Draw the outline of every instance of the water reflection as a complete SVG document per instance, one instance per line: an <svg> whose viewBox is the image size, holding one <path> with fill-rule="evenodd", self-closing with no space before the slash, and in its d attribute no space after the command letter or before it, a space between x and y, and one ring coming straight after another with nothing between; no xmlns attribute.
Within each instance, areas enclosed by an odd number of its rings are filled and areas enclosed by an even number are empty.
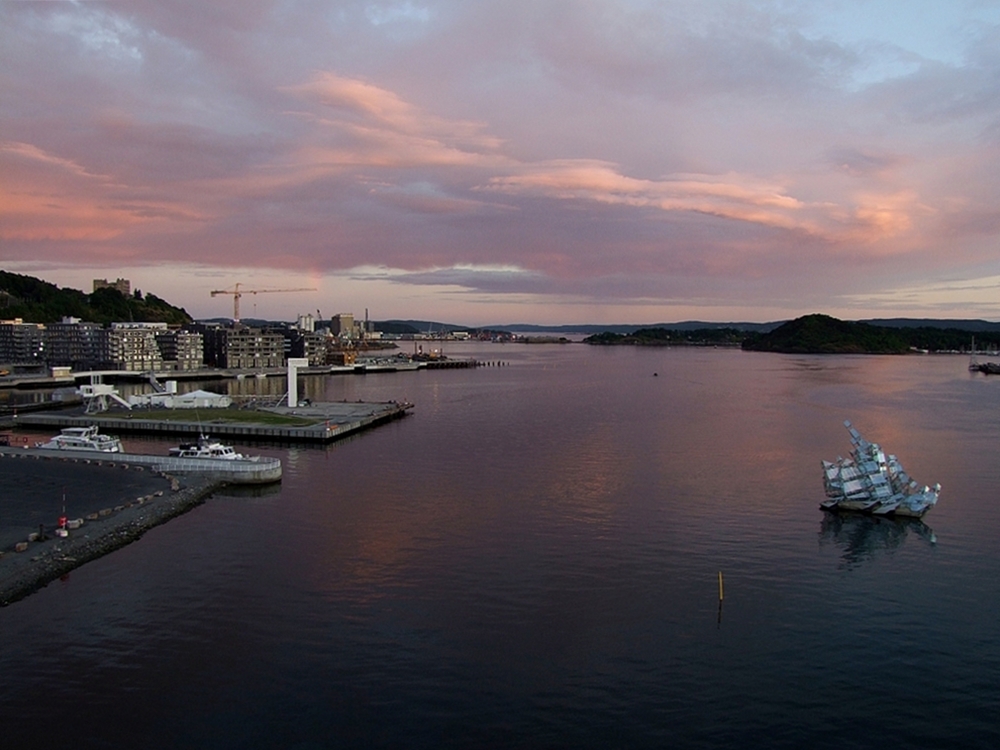
<svg viewBox="0 0 1000 750"><path fill-rule="evenodd" d="M850 569L874 558L884 550L893 551L900 547L908 536L915 535L931 545L936 544L936 537L932 529L919 519L897 519L846 513L832 513L824 512L819 534L820 545L831 543L842 549L840 567Z"/></svg>
<svg viewBox="0 0 1000 750"><path fill-rule="evenodd" d="M213 495L223 497L256 499L274 497L281 495L282 487L279 482L263 485L226 485L214 491Z"/></svg>

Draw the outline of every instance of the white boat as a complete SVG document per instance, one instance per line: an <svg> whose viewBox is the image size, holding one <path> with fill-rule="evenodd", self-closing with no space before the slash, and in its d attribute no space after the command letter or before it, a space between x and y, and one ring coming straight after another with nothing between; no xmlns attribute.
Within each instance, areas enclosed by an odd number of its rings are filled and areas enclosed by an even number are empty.
<svg viewBox="0 0 1000 750"><path fill-rule="evenodd" d="M196 443L190 443L182 444L169 450L169 456L183 458L205 458L223 460L257 460L258 457L250 457L236 452L232 446L225 445L203 434L201 434Z"/></svg>
<svg viewBox="0 0 1000 750"><path fill-rule="evenodd" d="M35 444L37 448L46 449L93 451L107 453L121 453L125 450L117 437L100 434L97 425L85 427L75 427L63 428L59 434L47 442Z"/></svg>
<svg viewBox="0 0 1000 750"><path fill-rule="evenodd" d="M941 489L940 484L921 487L906 474L895 455L886 455L879 445L865 440L849 421L845 421L853 447L850 458L839 458L835 461L823 461L824 485L828 499L819 505L824 511L855 511L883 515L920 518L936 504Z"/></svg>

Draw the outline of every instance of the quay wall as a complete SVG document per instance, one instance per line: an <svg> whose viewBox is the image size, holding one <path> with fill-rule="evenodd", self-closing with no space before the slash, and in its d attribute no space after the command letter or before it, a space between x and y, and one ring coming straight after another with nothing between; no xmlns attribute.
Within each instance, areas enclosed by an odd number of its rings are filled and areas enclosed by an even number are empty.
<svg viewBox="0 0 1000 750"><path fill-rule="evenodd" d="M293 409L281 407L268 410L280 414L291 414L317 420L314 424L302 426L278 426L254 423L213 421L189 422L147 419L127 413L117 417L105 412L98 417L64 413L45 413L19 414L12 422L13 426L53 429L99 424L102 432L113 434L126 433L196 436L207 431L214 436L246 441L258 440L295 443L300 442L329 443L351 434L403 416L412 408L412 404L402 403L347 405L352 410L345 415L342 404L314 404L310 407Z"/></svg>
<svg viewBox="0 0 1000 750"><path fill-rule="evenodd" d="M280 480L282 472L281 460L277 458L261 457L256 460L225 460L198 458L183 458L143 454L117 453L59 449L25 448L0 448L0 455L16 458L55 461L73 461L102 466L127 468L140 466L165 474L196 474L232 484L265 484Z"/></svg>
<svg viewBox="0 0 1000 750"><path fill-rule="evenodd" d="M363 374L367 371L399 372L423 369L458 368L470 368L480 366L476 359L437 359L394 365L366 365L362 363L347 366L327 365L299 368L299 376L316 375ZM287 367L244 370L209 368L194 370L164 370L152 373L159 380L211 380L242 379L250 377L287 377ZM0 389L40 389L76 386L79 382L90 380L92 372L74 372L70 376L56 377L38 374L0 377ZM105 383L149 381L149 371L116 370L94 371Z"/></svg>

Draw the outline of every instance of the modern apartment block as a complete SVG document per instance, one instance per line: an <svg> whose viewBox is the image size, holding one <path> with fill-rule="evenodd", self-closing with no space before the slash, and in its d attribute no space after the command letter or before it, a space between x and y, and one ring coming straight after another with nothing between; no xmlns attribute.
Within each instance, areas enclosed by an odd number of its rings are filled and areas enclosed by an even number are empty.
<svg viewBox="0 0 1000 750"><path fill-rule="evenodd" d="M310 366L321 366L326 364L327 355L326 336L316 333L302 330L288 329L282 333L288 342L288 356L296 358L307 358Z"/></svg>
<svg viewBox="0 0 1000 750"><path fill-rule="evenodd" d="M204 339L202 334L192 331L176 329L156 333L156 338L163 360L164 368L182 371L198 370L204 366Z"/></svg>
<svg viewBox="0 0 1000 750"><path fill-rule="evenodd" d="M96 323L83 322L76 318L68 317L59 322L46 325L45 332L47 364L51 367L69 367L75 370L94 369L98 364L107 360L108 340L108 330Z"/></svg>
<svg viewBox="0 0 1000 750"><path fill-rule="evenodd" d="M281 333L264 332L259 329L245 327L227 328L219 326L198 327L204 338L205 365L227 369L259 369L284 367L286 360L284 352L285 338Z"/></svg>
<svg viewBox="0 0 1000 750"><path fill-rule="evenodd" d="M28 365L45 364L47 357L45 335L45 328L44 324L26 323L20 318L0 321L0 363Z"/></svg>
<svg viewBox="0 0 1000 750"><path fill-rule="evenodd" d="M104 366L109 368L133 371L160 371L164 369L163 356L160 351L157 341L157 335L167 332L167 323L112 323L111 328L108 332L108 344Z"/></svg>

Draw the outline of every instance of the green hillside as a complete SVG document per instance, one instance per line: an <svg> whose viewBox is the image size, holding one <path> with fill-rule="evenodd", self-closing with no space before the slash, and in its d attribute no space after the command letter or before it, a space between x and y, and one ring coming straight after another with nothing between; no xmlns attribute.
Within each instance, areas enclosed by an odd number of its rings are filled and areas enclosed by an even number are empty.
<svg viewBox="0 0 1000 750"><path fill-rule="evenodd" d="M694 345L739 345L746 337L748 333L732 328L707 328L687 330L659 327L641 328L629 334L625 334L608 331L592 335L584 339L584 343L599 345L675 346Z"/></svg>
<svg viewBox="0 0 1000 750"><path fill-rule="evenodd" d="M0 271L0 319L22 318L25 322L42 323L59 322L63 317L70 316L86 321L107 324L113 322L164 322L170 324L183 324L192 322L191 316L182 308L175 307L152 294L143 295L140 290L127 297L110 287L87 294L75 289L63 288L29 276Z"/></svg>
<svg viewBox="0 0 1000 750"><path fill-rule="evenodd" d="M790 321L767 333L748 337L743 343L743 348L748 350L790 353L820 353L843 354L856 353L879 354L899 354L908 352L911 348L907 331L874 326L865 323L844 321L823 314L813 314Z"/></svg>

